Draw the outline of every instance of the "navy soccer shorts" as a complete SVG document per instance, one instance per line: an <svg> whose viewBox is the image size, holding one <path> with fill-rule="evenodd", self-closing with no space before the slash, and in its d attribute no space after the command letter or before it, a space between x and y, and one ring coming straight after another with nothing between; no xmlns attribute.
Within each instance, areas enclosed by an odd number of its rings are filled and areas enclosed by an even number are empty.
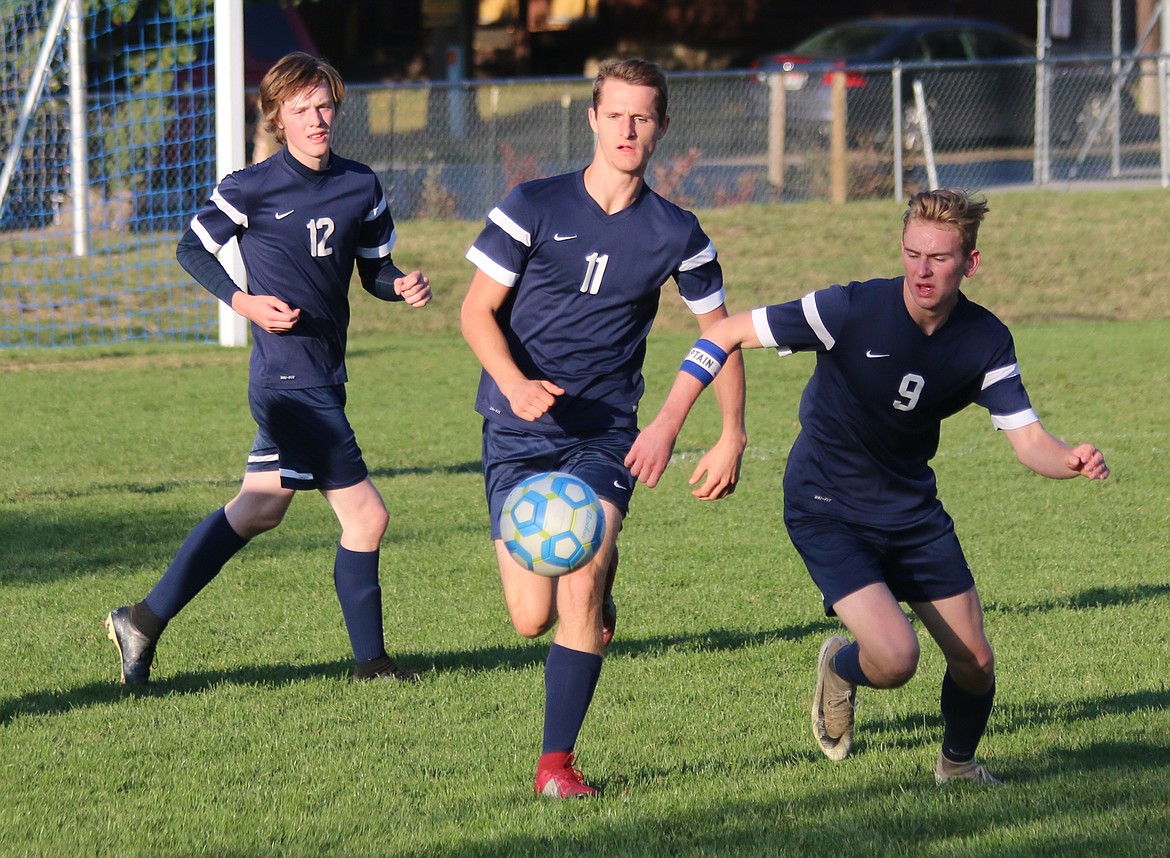
<svg viewBox="0 0 1170 858"><path fill-rule="evenodd" d="M623 515L627 512L635 481L624 461L637 435L636 429L612 429L577 435L532 433L503 428L485 419L483 431L482 459L492 539L500 539L499 518L508 494L520 481L535 474L548 471L562 471L573 474L588 484L599 497L612 503L620 509Z"/></svg>
<svg viewBox="0 0 1170 858"><path fill-rule="evenodd" d="M249 405L258 429L247 463L247 472L279 471L282 487L296 490L345 488L362 482L369 474L345 412L346 393L344 385L301 389L279 389L249 385Z"/></svg>
<svg viewBox="0 0 1170 858"><path fill-rule="evenodd" d="M900 602L926 602L947 598L965 592L974 586L974 580L954 529L953 521L940 504L923 520L905 528L876 528L799 510L785 505L784 519L791 541L804 561L813 580L821 591L826 615L834 616L833 605L846 596L873 583L884 583Z"/></svg>

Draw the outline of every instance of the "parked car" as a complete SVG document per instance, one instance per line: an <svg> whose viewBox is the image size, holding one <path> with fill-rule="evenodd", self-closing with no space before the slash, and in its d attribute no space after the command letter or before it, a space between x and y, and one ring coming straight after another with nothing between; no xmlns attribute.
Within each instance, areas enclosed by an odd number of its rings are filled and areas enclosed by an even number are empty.
<svg viewBox="0 0 1170 858"><path fill-rule="evenodd" d="M922 83L929 127L935 144L949 149L990 144L1031 145L1035 135L1035 45L1008 28L992 22L961 18L898 17L854 20L824 29L787 50L760 56L753 64L761 74L779 73L786 97L789 132L827 135L833 118L832 87L834 71L845 74L847 130L851 140L888 144L893 125L891 65L896 61L908 66L902 76L903 127L910 145L920 141L922 128L918 125L913 86L916 79ZM1109 106L1112 80L1107 63L1062 63L1053 66L1050 118L1051 140L1055 143L1072 143L1090 130L1098 114ZM1123 122L1136 113L1130 94L1122 89L1120 101Z"/></svg>

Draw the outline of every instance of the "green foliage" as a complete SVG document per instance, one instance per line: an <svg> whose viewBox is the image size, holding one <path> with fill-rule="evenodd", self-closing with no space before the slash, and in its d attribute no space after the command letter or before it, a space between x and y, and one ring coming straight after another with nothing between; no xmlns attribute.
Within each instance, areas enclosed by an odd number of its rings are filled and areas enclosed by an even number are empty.
<svg viewBox="0 0 1170 858"><path fill-rule="evenodd" d="M189 73L204 62L199 48L210 36L214 6L212 0L88 0L83 5L87 71L87 140L91 179L108 199L120 193L144 193L150 181L178 184L179 178L151 176L165 166L159 160L184 161L189 172L201 156L194 154L211 127L206 105L209 95L203 69L196 76ZM20 15L0 18L6 31L0 34L0 65L8 76L0 85L12 90L14 107L24 98L50 17L52 3L37 11L20 4ZM49 139L64 139L68 122L68 73L61 35L33 116L33 128L54 129ZM64 151L50 154L48 185L62 191L69 157ZM22 163L33 164L46 154L35 149L46 144L33 133L25 141ZM12 109L0 115L0 139L11 139L20 110ZM177 140L178 128L191 139L184 143ZM19 26L31 28L23 32L7 32ZM168 141L172 151L159 154Z"/></svg>
<svg viewBox="0 0 1170 858"><path fill-rule="evenodd" d="M471 408L479 368L453 329L469 265L460 258L477 225L406 223L399 238L403 261L431 269L441 298L422 312L355 298L349 414L392 516L381 564L388 641L402 661L427 671L419 687L349 684L348 644L330 579L338 526L321 497L299 497L282 528L252 542L170 627L159 648L154 691L127 695L116 686L117 658L99 625L106 612L149 591L189 528L234 493L253 431L246 407L246 352L186 345L0 353L0 411L7 416L0 460L1 747L0 852L7 854L678 855L1150 856L1163 851L1169 815L1169 571L1163 549L1168 522L1166 317L1038 320L1051 307L1095 307L1103 276L1067 276L1062 260L1081 251L1058 242L1073 220L1053 214L1061 231L1033 244L1055 279L1014 327L1023 374L1046 425L1060 436L1099 443L1115 471L1108 483L1046 481L1020 467L983 412L972 408L946 422L936 469L979 584L1000 669L997 705L980 756L1010 784L1006 789L935 788L929 778L940 735L938 650L926 641L919 675L900 691L860 693L857 754L834 765L816 751L807 726L815 656L824 636L836 630L782 529L780 479L811 360L758 351L747 354L749 447L738 492L726 501L705 505L690 498L686 478L719 427L713 397L699 404L660 488L637 491L622 539L618 632L580 742L580 764L606 791L599 802L551 803L530 795L541 727L545 641L523 641L509 629L488 537L479 466L479 421ZM734 289L773 288L739 273L767 262L798 296L849 263L896 271L897 206L716 211L706 215ZM978 283L1011 255L1028 256L1011 242L1033 240L1049 201L993 198ZM695 333L671 320L650 341L644 414L654 413ZM1090 210L1102 237L1145 200L1101 195ZM1157 298L1125 308L1136 315L1162 306ZM1103 247L1102 267L1121 264Z"/></svg>

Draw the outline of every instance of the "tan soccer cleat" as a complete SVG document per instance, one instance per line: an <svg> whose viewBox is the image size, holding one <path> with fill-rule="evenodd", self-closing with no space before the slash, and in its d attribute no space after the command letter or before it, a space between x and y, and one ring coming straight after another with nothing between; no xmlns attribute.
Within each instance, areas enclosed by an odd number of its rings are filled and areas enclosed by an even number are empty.
<svg viewBox="0 0 1170 858"><path fill-rule="evenodd" d="M831 760L840 761L848 756L853 741L854 719L855 686L840 678L831 667L832 657L849 642L843 637L835 635L827 639L820 650L817 672L817 679L811 711L811 722L813 733L822 752Z"/></svg>

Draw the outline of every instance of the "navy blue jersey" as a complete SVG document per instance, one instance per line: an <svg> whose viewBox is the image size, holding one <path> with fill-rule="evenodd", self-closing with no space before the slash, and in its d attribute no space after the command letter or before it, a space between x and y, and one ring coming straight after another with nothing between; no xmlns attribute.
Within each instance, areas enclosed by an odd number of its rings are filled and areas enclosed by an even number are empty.
<svg viewBox="0 0 1170 858"><path fill-rule="evenodd" d="M338 384L347 381L344 359L350 312L348 292L356 258L389 261L395 238L394 226L380 182L370 168L332 153L328 170L318 172L304 166L283 149L265 161L225 176L191 223L191 231L209 253L216 253L233 236L238 238L251 294L276 296L301 313L298 323L288 334L271 334L252 324L251 382L267 387L304 388Z"/></svg>
<svg viewBox="0 0 1170 858"><path fill-rule="evenodd" d="M673 276L684 301L695 315L713 311L724 304L723 278L713 245L693 214L667 201L646 186L633 204L612 216L603 211L586 190L582 171L518 185L488 216L486 225L466 255L479 269L512 291L497 316L517 365L528 378L549 380L566 390L550 411L533 423L517 417L490 376L482 372L475 409L486 418L522 431L575 433L637 426L636 410L644 388L642 373L646 340L658 308L661 287Z"/></svg>
<svg viewBox="0 0 1170 858"><path fill-rule="evenodd" d="M928 463L937 451L941 421L974 402L988 409L995 427L1010 430L1037 420L1020 377L1011 333L993 314L962 295L946 323L929 336L912 320L903 299L903 277L833 287L808 294L800 300L753 310L754 328L763 345L777 348L781 355L799 351L817 351L817 366L800 400L801 431L790 454L784 480L785 502L802 510L880 527L906 525L923 518L937 502L935 476Z"/></svg>

